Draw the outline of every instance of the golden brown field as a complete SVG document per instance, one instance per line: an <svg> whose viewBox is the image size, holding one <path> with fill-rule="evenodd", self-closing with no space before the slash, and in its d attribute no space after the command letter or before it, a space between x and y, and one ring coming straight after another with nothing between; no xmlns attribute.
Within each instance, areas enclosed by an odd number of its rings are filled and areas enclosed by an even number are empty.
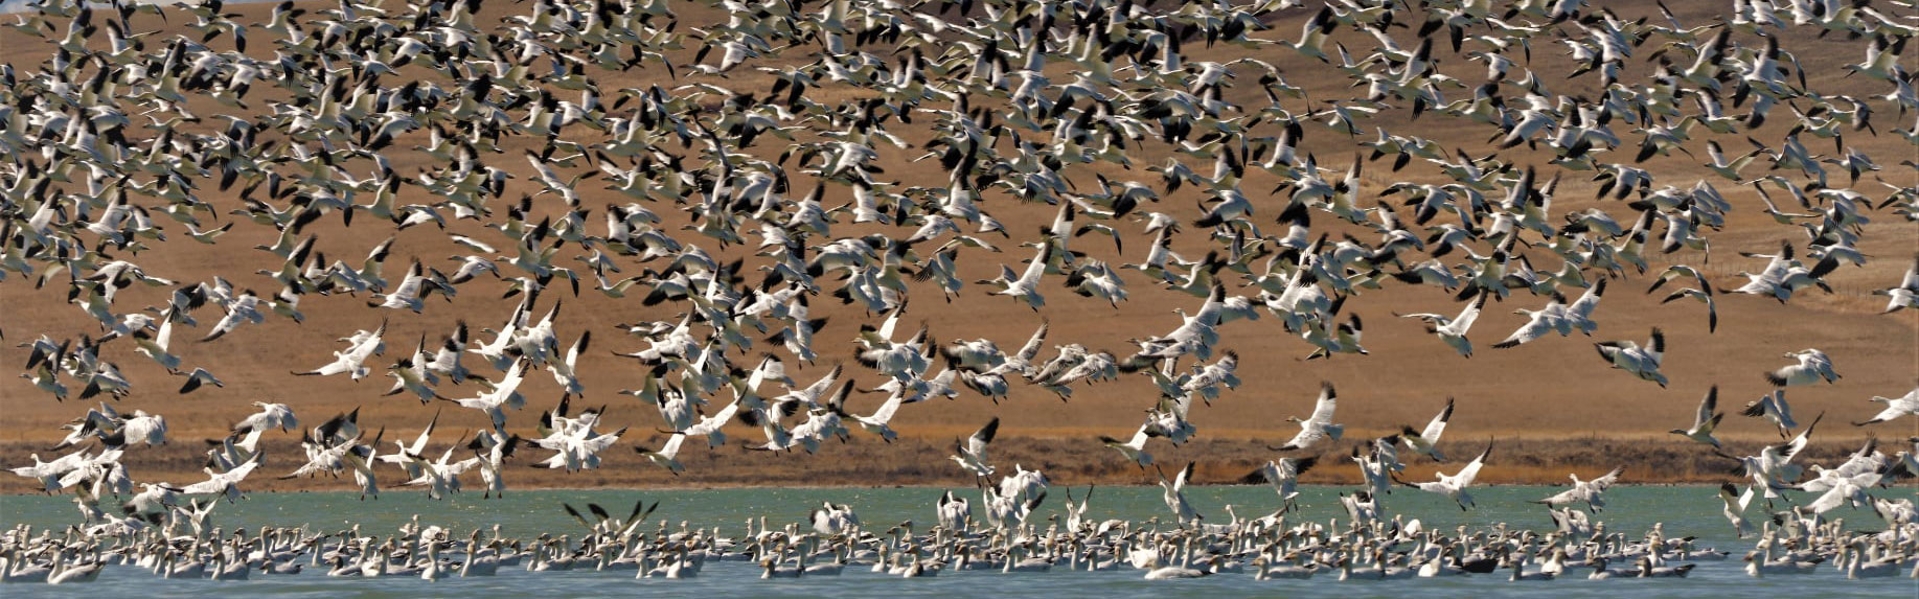
<svg viewBox="0 0 1919 599"><path fill-rule="evenodd" d="M1781 353L1810 347L1827 351L1843 378L1833 384L1791 388L1787 394L1802 425L1823 413L1809 459L1830 460L1877 436L1889 452L1919 432L1919 417L1862 428L1848 424L1878 412L1867 397L1904 395L1919 377L1919 311L1880 315L1885 299L1870 292L1896 285L1919 251L1919 225L1886 211L1870 212L1857 249L1872 258L1864 267L1843 266L1828 278L1834 292L1803 291L1784 304L1756 296L1720 294L1718 331L1708 334L1703 306L1686 300L1663 305L1645 289L1668 264L1694 264L1718 286L1735 287L1765 262L1738 252L1771 253L1785 239L1803 249L1807 233L1769 218L1751 188L1714 176L1694 153L1649 159L1658 187L1709 179L1735 206L1705 252L1648 253L1649 270L1615 279L1593 318L1601 324L1594 336L1548 337L1508 351L1488 347L1527 320L1515 308L1538 309L1546 300L1520 292L1488 307L1471 332L1476 354L1462 359L1401 313L1459 311L1449 292L1392 281L1350 297L1344 310L1364 318L1366 354L1305 361L1312 349L1270 315L1222 326L1219 348L1239 353L1241 387L1191 411L1197 439L1177 448L1154 439L1153 453L1163 465L1197 462L1200 483L1235 481L1299 429L1285 418L1310 414L1321 380L1337 384L1345 438L1324 453L1307 482L1346 483L1358 478L1346 455L1374 437L1424 423L1452 396L1458 405L1441 448L1462 462L1491 440L1498 444L1482 482L1554 482L1625 466L1625 482L1729 481L1728 462L1665 431L1687 426L1703 393L1716 384L1726 419L1718 434L1735 456L1780 439L1770 425L1736 411L1772 389L1760 374L1788 363ZM557 287L542 295L534 316L563 301L557 332L562 347L590 329L594 342L578 366L586 394L573 407L606 406L603 429L629 428L599 469L569 475L526 467L548 453L525 447L509 474L508 488L617 486L965 484L969 477L946 459L954 442L996 415L1003 421L993 461L1044 468L1055 483L1146 483L1156 479L1095 442L1096 435L1128 437L1158 394L1142 374L1078 387L1070 401L1018 382L998 405L964 389L959 398L904 406L895 421L901 439L889 445L856 430L851 443L826 442L816 455L751 453L736 446L759 435L756 427L729 425L732 446L711 451L689 439L683 477L652 467L628 448L664 440L657 409L615 391L641 387L646 369L615 354L645 347L616 324L677 320L686 302L641 306L644 283L624 300L594 292L591 272L570 244L553 261L584 274L579 296ZM429 456L487 423L471 410L380 395L392 381L384 370L423 338L430 347L464 319L478 345L515 309L505 283L486 277L461 286L450 302L428 297L423 314L366 308L367 297L306 295L299 303L305 323L273 316L216 341L198 342L220 310L200 309L201 329L176 328L172 349L186 364L216 373L226 385L178 395L180 381L121 341L101 350L135 385L115 409L164 414L173 440L165 447L129 449L125 461L135 479L188 483L198 477L206 439L218 439L258 401L286 403L309 428L335 413L359 409L362 428L384 431L384 452L442 411ZM1050 223L1058 208L986 191L982 205L1014 235L988 238L1004 252L963 249L959 263L966 286L950 303L930 284L914 283L904 326L923 323L938 342L986 338L1011 351L1044 322L1052 327L1042 359L1067 342L1129 355L1135 339L1170 332L1203 298L1159 288L1135 271L1125 272L1130 298L1114 307L1044 280L1045 307L1036 311L974 283L1031 257L1032 230ZM204 180L197 194L235 227L214 245L193 244L177 222L158 218L172 240L117 257L138 262L149 274L185 283L221 276L268 297L280 284L254 270L279 268L279 258L252 248L274 243L275 231L226 214L242 203ZM509 247L512 241L472 220L400 230L362 214L349 228L333 215L307 226L319 252L354 265L389 235L397 238L385 272L395 278L412 258L451 273L454 233ZM10 273L0 287L0 364L25 365L32 339L100 336L97 324L68 300L64 275L36 289L31 278ZM1437 113L1413 120L1403 106L1362 122L1356 139L1311 122L1299 150L1336 174L1365 156L1374 127L1425 137L1477 157L1493 152L1486 127ZM101 399L56 401L25 378L0 376L0 465L24 465L62 437L59 427ZM1147 184L1163 196L1140 210L1167 213L1189 225L1172 249L1194 259L1214 245L1195 221L1204 195L1190 185L1170 194L1153 169L1176 155L1164 143L1148 142L1127 151L1135 166L1079 165L1064 171L1082 193L1095 187L1094 174ZM1363 94L1320 63L1283 48L1246 49L1187 43L1187 61L1226 61L1251 54L1274 64L1308 96L1283 102L1297 115ZM881 381L851 359L858 325L880 319L823 294L813 299L814 318L826 317L816 365L786 359L793 379L807 384L838 362L864 387ZM1885 167L1856 185L1876 202L1893 186L1919 186L1919 172L1899 162L1919 158L1919 149L1889 131L1912 122L1888 102L1877 100L1879 134L1848 133L1844 139ZM1863 42L1796 32L1782 42L1803 65L1809 88L1860 95L1885 93L1840 68L1860 59ZM706 83L764 95L774 77L744 66L722 78L690 74L695 42L670 55L681 68L673 80L658 65L594 75L609 102L618 88ZM888 124L910 147L881 147L875 178L901 188L946 185L938 160L919 161L933 115L921 113L914 124ZM1667 332L1666 389L1611 369L1594 355L1592 341L1644 338L1655 325ZM326 363L346 336L386 319L386 351L366 380L291 375ZM266 464L247 489L349 489L346 479L271 481L300 462L299 433L269 433ZM693 222L678 205L654 204L663 229L725 261L744 257L749 285L757 280L756 235L728 247L679 228ZM1598 207L1630 227L1633 211L1616 200L1595 200L1591 172L1564 171L1551 206L1553 216ZM1071 249L1113 264L1139 261L1152 244L1135 219L1117 219L1124 251L1099 234L1076 237ZM1529 66L1555 94L1598 94L1592 77L1564 80L1572 66L1562 44L1537 44ZM61 32L39 39L10 28L0 32L0 60L18 74L40 69ZM1440 170L1418 161L1395 174L1386 161L1366 163L1359 196L1367 206L1395 181L1442 183ZM509 138L485 161L517 176L495 209L538 189L521 154L539 141ZM525 411L509 414L508 429L530 437L533 420L562 395L551 375L527 372ZM400 137L385 153L403 177L437 166L420 131ZM604 231L602 205L627 202L600 177L579 181L589 231ZM1270 230L1280 202L1264 195L1278 179L1250 169L1243 186L1259 207L1254 220ZM171 11L166 22L145 12L131 18L152 48L180 32L185 16ZM1775 146L1794 119L1782 109L1766 127L1715 138L1732 152L1747 135ZM135 286L120 291L116 312L166 303L170 288ZM1484 65L1435 47L1440 71L1470 83L1484 76ZM910 236L916 225L853 224L842 214L833 235ZM1272 17L1264 39L1294 38L1311 11L1291 8ZM188 105L204 119L188 130L217 132L231 108L197 97ZM1500 159L1553 175L1550 151L1500 150ZM1255 109L1266 101L1251 75L1241 75L1225 100ZM488 2L475 20L484 27L527 12L530 5ZM1670 3L1687 25L1711 23L1720 3ZM716 8L675 2L682 29L722 18ZM1313 226L1373 243L1378 235L1316 213ZM1605 3L1625 18L1661 18L1650 1ZM1646 76L1657 38L1629 60L1622 81ZM820 50L797 47L755 66L804 65ZM1639 138L1626 123L1613 124L1625 144L1606 159L1626 163ZM1377 45L1371 37L1343 30L1334 37L1356 56ZM261 81L248 101L256 112L287 96ZM243 24L265 21L269 4L227 6ZM870 413L884 393L855 393L846 406L854 414ZM860 93L831 84L808 94L829 105ZM559 198L542 194L529 221L565 212ZM256 26L248 54L270 59L274 48ZM32 480L5 476L0 493L33 492ZM771 162L785 142L768 138L752 151ZM851 201L847 187L828 185L825 206ZM1230 293L1251 294L1240 274L1221 273ZM1048 73L1055 83L1072 80L1071 67L1055 60ZM438 390L451 398L478 393L472 381ZM1409 460L1408 480L1426 477L1436 465ZM736 365L779 346L757 339ZM405 187L401 203L435 200L417 186ZM624 277L662 266L623 259ZM791 167L793 197L814 185ZM1832 140L1807 138L1812 152L1832 154ZM370 175L365 160L345 165L355 178ZM1178 156L1204 175L1212 160ZM499 374L468 356L477 378ZM404 76L445 77L415 65ZM1410 30L1394 30L1403 45L1416 41ZM1764 176L1762 160L1745 174ZM130 114L136 133L147 118Z"/></svg>

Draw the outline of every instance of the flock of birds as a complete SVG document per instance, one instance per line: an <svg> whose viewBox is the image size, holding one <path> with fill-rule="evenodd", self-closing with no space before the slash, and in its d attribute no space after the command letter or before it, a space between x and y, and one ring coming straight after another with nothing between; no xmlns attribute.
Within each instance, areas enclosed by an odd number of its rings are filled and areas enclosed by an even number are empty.
<svg viewBox="0 0 1919 599"><path fill-rule="evenodd" d="M1276 458L1247 478L1272 483L1282 507L1271 517L1211 526L1182 495L1194 466L1160 477L1177 530L1071 522L1042 536L1029 522L1050 483L1038 470L998 470L987 455L999 418L957 444L952 460L978 478L986 526L975 528L965 498L943 497L934 534L864 534L847 508L827 506L816 534L760 529L736 540L697 530L648 534L604 516L586 539L457 541L429 528L386 539L279 529L228 538L197 523L266 464L262 438L298 432L305 455L283 477L350 476L364 499L395 479L440 499L477 475L488 496L505 491L507 463L536 448L546 469L591 470L628 432L603 426L604 408L574 409L594 330L561 336L563 297L595 292L681 312L675 319L621 325L618 353L645 367L644 383L620 392L659 410L665 443L630 449L676 475L689 437L718 449L745 424L749 450L814 452L859 430L890 442L901 407L969 395L1000 401L1021 383L1070 398L1078 387L1128 376L1151 377L1160 393L1131 437L1101 437L1126 462L1158 470L1152 447L1196 436L1190 410L1239 385L1240 354L1218 345L1224 326L1254 322L1305 341L1309 359L1368 354L1351 301L1389 285L1439 286L1457 297L1459 312L1410 314L1453 353L1472 357L1471 327L1488 301L1545 302L1495 350L1597 330L1601 297L1675 252L1705 252L1734 205L1710 177L1678 182L1644 161L1678 161L1704 142L1708 171L1756 194L1779 225L1779 249L1734 286L1681 263L1655 274L1648 289L1703 303L1709 331L1728 293L1787 301L1870 258L1858 249L1872 210L1919 221L1919 193L1846 140L1879 135L1871 116L1919 110L1902 51L1919 27L1908 3L1734 0L1731 18L1685 27L1670 11L1632 20L1577 0L1491 2L1222 2L1158 8L1132 0L939 2L716 2L723 21L684 27L668 0L532 1L491 27L477 21L481 0L274 6L266 23L239 23L217 0L173 7L45 1L10 16L11 36L43 37L51 56L32 69L0 65L0 284L61 289L100 331L32 339L23 377L55 400L109 398L69 424L57 458L11 469L53 493L71 493L85 520L62 537L7 536L6 579L71 578L113 556L167 574L242 576L308 555L342 573L447 575L440 550L467 552L460 572L523 557L534 570L578 563L687 576L705 559L752 556L774 577L867 561L923 574L941 569L1147 566L1155 578L1249 569L1264 577L1338 568L1343 578L1444 574L1487 559L1525 579L1530 555L1566 573L1573 563L1637 563L1619 575L1684 575L1664 562L1690 549L1657 531L1631 543L1586 518L1619 470L1546 499L1560 532L1443 535L1380 515L1395 484L1444 495L1471 510L1470 488L1495 446L1436 481L1402 481L1402 454L1439 462L1452 401L1427 424L1353 448L1366 487L1341 497L1354 517L1347 532L1282 522L1299 477L1342 439L1332 382ZM164 416L114 407L137 390L113 360L138 352L177 377L179 395L226 383L191 361L193 349L250 343L248 324L303 318L302 297L364 294L366 329L342 338L332 361L291 374L392 379L387 395L415 398L433 415L414 438L387 444L351 411L305 427L291 405L263 401L208 450L205 481L136 483L120 456L169 442ZM1763 376L1779 390L1746 406L1786 440L1749 457L1722 453L1716 386L1680 435L1737 462L1751 484L1722 487L1728 518L1744 537L1748 504L1799 488L1817 499L1772 514L1751 573L1832 557L1850 574L1906 569L1914 557L1912 504L1867 494L1919 471L1919 440L1889 456L1871 443L1834 468L1793 464L1821 418L1799 425L1783 390L1841 379L1826 352L1805 348ZM1136 285L1187 293L1197 307L1123 352L1056 341L1043 324L1013 353L987 338L939 341L907 319L910 294L953 300L974 290L1042 313L1056 289L1119 306ZM237 226L272 229L256 284L174 280L134 262L169 241L217 244ZM458 328L384 366L389 322L432 309L431 296L501 290L521 300L487 340ZM1845 95L1814 89L1781 38L1807 31L1866 40ZM1483 127L1499 151L1480 157L1381 128L1366 142L1369 120L1397 112ZM445 270L414 255L402 274L386 268L400 230L480 222L485 236L445 235L464 252ZM1653 327L1648 339L1594 343L1610 367L1664 387L1665 334ZM814 343L828 323L809 310L823 295L878 316L859 325L850 366ZM343 226L393 229L360 260L328 259L308 227L336 215ZM1551 211L1562 177L1590 175L1613 210ZM1072 247L1084 236L1152 240L1137 263L1112 264ZM1308 135L1350 137L1372 156L1327 168L1301 146ZM1389 158L1393 172L1418 162L1435 177L1362 194L1364 165ZM1837 530L1822 515L1846 505L1876 507L1889 528L1869 537ZM432 438L443 408L478 410L492 425L444 446ZM1013 202L1057 207L1038 233L1010 230L988 211ZM541 369L564 394L529 425L520 383ZM1324 102L1286 80L1332 73L1365 93ZM1887 281L1885 313L1919 306L1919 257L1900 282ZM935 161L944 182L885 181L882 161ZM1567 50L1578 68L1567 76L1530 70L1534 46ZM1895 398L1859 427L1919 414L1918 387ZM1203 198L1197 219L1153 210L1178 193ZM130 19L143 11L177 22L178 35L135 31ZM1437 68L1446 56L1484 65L1484 78L1467 82ZM115 298L143 286L170 290L162 304L135 307ZM1244 49L1226 64L1189 57L1200 44ZM1293 10L1308 14L1295 40L1267 24ZM961 264L998 264L998 277L966 282ZM1563 78L1596 85L1596 96L1553 93ZM854 393L885 396L868 415L848 409ZM1753 149L1733 157L1713 137L1746 137ZM1307 61L1289 73L1259 58L1278 53ZM727 87L748 72L771 81L766 90ZM637 69L640 86L614 89L600 82ZM797 367L830 361L823 376L796 382ZM1771 122L1794 123L1770 144L1755 138ZM1208 244L1199 259L1174 252L1174 242ZM195 328L196 345L173 344L175 326ZM1356 55L1345 42L1370 37L1378 46ZM1919 148L1919 125L1895 132ZM1831 138L1832 157L1808 148Z"/></svg>
<svg viewBox="0 0 1919 599"><path fill-rule="evenodd" d="M1092 488L1044 521L1003 520L990 508L976 518L967 501L948 491L937 501L937 523L921 534L911 519L883 529L866 529L850 506L825 503L811 512L808 522L769 527L765 518L746 518L740 535L660 518L654 528L647 524L660 505L639 500L624 518L592 503L585 512L563 503L565 511L584 528L578 535L545 533L529 538L506 538L499 525L465 534L413 519L385 535L356 526L334 531L303 526L223 530L196 501L194 516L158 526L107 525L51 531L20 525L0 533L0 581L60 584L98 581L104 571L146 573L159 578L234 581L302 574L341 578L415 577L433 582L443 578L492 577L518 568L530 573L631 572L635 578L685 579L700 576L709 563L748 562L741 567L715 569L732 576L757 572L761 579L837 577L851 570L908 578L979 572L1007 575L1039 572L1133 570L1149 581L1238 574L1262 581L1335 577L1342 582L1487 575L1515 582L1559 579L1684 578L1701 565L1727 561L1732 553L1698 545L1692 536L1669 536L1660 523L1636 539L1569 507L1553 531L1537 532L1501 524L1473 532L1463 525L1448 533L1400 515L1385 517L1369 503L1347 501L1349 520L1289 520L1285 510L1211 525L1089 518ZM1919 577L1919 512L1910 501L1876 500L1887 525L1883 531L1848 531L1845 523L1806 515L1765 521L1755 549L1740 557L1748 576L1767 577L1833 572L1848 579ZM1592 494L1569 500L1570 491L1541 502L1565 505L1581 500L1600 510L1599 483ZM1001 485L1009 495L1045 491L1009 476ZM1176 482L1167 488L1169 507L1175 507Z"/></svg>

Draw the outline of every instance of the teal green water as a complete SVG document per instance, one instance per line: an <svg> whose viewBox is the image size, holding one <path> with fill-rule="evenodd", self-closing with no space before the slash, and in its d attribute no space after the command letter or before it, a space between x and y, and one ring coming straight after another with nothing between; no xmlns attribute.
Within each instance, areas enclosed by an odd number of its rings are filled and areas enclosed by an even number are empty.
<svg viewBox="0 0 1919 599"><path fill-rule="evenodd" d="M1254 581L1250 575L1224 575L1189 581L1144 581L1137 571L1013 575L950 572L931 580L903 580L860 571L837 578L761 581L752 567L736 562L710 564L700 578L680 581L630 579L632 575L583 571L535 574L515 570L489 580L424 582L416 579L332 579L312 573L289 577L259 577L247 582L158 580L138 570L110 568L96 584L65 587L15 584L0 588L0 597L73 596L105 592L164 596L248 594L281 597L393 596L564 597L661 592L677 596L870 597L912 595L978 596L988 592L1035 596L1163 597L1203 593L1237 596L1405 597L1410 592L1440 596L1513 596L1546 593L1568 597L1634 596L1717 597L1751 593L1805 597L1866 596L1919 597L1919 580L1847 581L1835 567L1811 575L1749 579L1735 557L1753 544L1736 539L1721 514L1715 487L1676 487L1617 487L1607 493L1608 507L1595 518L1634 538L1661 522L1668 536L1696 535L1700 546L1736 552L1734 561L1702 563L1689 579L1589 581L1583 578L1515 585L1498 576L1341 584L1326 576L1306 581ZM363 533L385 535L413 519L459 532L499 524L507 537L581 531L560 505L596 503L623 517L637 500L660 504L652 520L722 528L722 534L739 535L745 518L765 516L771 526L800 521L823 500L851 505L869 529L883 529L911 519L923 530L934 520L934 505L943 488L781 488L702 490L561 490L510 492L506 498L483 500L473 492L434 502L420 493L390 491L364 503L351 493L260 493L215 509L214 524L223 528L307 525L331 530L359 525ZM1537 530L1552 528L1544 507L1527 502L1554 493L1550 487L1491 487L1474 489L1479 509L1463 512L1445 498L1402 488L1384 499L1387 510L1432 527L1487 527L1500 523ZM1263 515L1278 506L1268 487L1189 487L1189 497L1211 523L1228 521L1228 504L1244 517ZM79 514L65 497L0 496L0 526L62 527L76 522ZM1168 514L1157 487L1097 488L1088 517L1140 520ZM1335 497L1342 487L1304 487L1296 518L1326 521L1346 518ZM1849 529L1878 530L1884 525L1869 509L1842 509L1831 514L1846 521ZM1038 512L1041 518L1060 512L1066 489L1056 486ZM1894 497L1911 492L1901 487L1880 492ZM958 491L977 500L977 490Z"/></svg>
<svg viewBox="0 0 1919 599"><path fill-rule="evenodd" d="M933 523L935 503L945 488L766 488L697 490L554 490L509 492L505 498L483 499L476 493L456 494L443 501L428 500L423 493L391 489L375 500L360 501L354 493L254 493L242 501L221 505L214 511L214 523L225 528L304 525L332 530L358 524L366 531L387 532L419 515L421 522L460 531L500 524L507 536L570 531L579 527L561 508L564 502L584 510L586 503L597 503L623 517L639 499L660 504L652 519L704 527L720 526L728 534L738 534L746 518L764 516L770 524L805 521L809 511L825 501L853 506L868 529L906 522ZM1663 521L1671 534L1697 535L1714 544L1733 546L1731 528L1723 521L1715 487L1620 487L1608 492L1608 509L1597 516L1614 529L1636 535ZM1419 519L1430 527L1489 526L1502 522L1521 528L1544 529L1553 526L1544 507L1527 502L1557 492L1553 487L1490 487L1474 489L1478 509L1463 512L1447 498L1410 489L1397 490L1382 501L1390 513ZM1205 486L1186 489L1189 497L1211 524L1229 521L1228 505L1242 517L1260 517L1279 507L1275 493L1263 486ZM1168 514L1159 487L1112 487L1095 489L1089 519L1119 518L1139 521ZM0 496L0 524L28 523L37 527L62 526L76 522L79 514L65 496ZM1347 519L1335 495L1350 488L1303 486L1295 519ZM1042 517L1061 511L1067 488L1054 486L1039 510ZM1851 516L1866 526L1878 526L1878 520L1868 509ZM977 503L977 490L953 489ZM1073 487L1074 497L1082 497L1087 487Z"/></svg>

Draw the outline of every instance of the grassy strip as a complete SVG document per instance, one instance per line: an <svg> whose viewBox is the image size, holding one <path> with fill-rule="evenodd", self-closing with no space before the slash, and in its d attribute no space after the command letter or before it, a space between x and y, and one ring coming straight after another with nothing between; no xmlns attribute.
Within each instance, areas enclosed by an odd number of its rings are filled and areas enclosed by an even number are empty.
<svg viewBox="0 0 1919 599"><path fill-rule="evenodd" d="M974 481L945 457L952 453L950 445L910 439L887 444L857 437L842 446L823 448L820 453L769 456L731 446L703 452L691 444L681 458L688 470L678 478L647 463L631 451L609 451L600 469L569 474L530 466L545 456L540 449L523 449L507 473L509 488L808 486L971 486ZM1650 484L1709 483L1744 480L1730 472L1733 463L1702 446L1657 439L1591 437L1575 439L1501 439L1478 481L1483 484L1564 484L1571 473L1589 479L1624 464L1623 482ZM1004 472L1018 467L1043 470L1056 485L1105 485L1152 484L1158 480L1153 469L1138 469L1089 438L1008 437L994 441L990 457ZM1262 440L1214 439L1159 450L1155 457L1169 470L1195 460L1197 484L1231 484L1276 454ZM264 442L269 462L242 486L248 490L298 491L351 490L350 478L276 479L295 468L302 451L291 439ZM187 484L203 478L201 454L168 448L129 450L122 461L138 480ZM1360 473L1348 460L1352 443L1320 455L1320 464L1301 478L1309 484L1357 485ZM1442 465L1416 458L1401 476L1412 481L1429 479L1435 471L1453 472L1482 447L1483 440L1442 443L1442 451L1458 459ZM1858 448L1856 441L1814 442L1799 459L1799 463L1834 463ZM0 445L0 462L29 463L28 454L45 448L11 441ZM377 470L386 493L407 493L399 469L382 465ZM29 478L0 478L0 494L35 493L37 489ZM1757 453L1760 442L1732 442L1725 447L1730 454Z"/></svg>

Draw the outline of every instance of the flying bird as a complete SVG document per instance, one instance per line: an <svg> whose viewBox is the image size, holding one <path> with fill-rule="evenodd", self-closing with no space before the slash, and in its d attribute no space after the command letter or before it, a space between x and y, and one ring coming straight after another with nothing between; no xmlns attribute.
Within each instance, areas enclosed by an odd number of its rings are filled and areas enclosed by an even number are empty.
<svg viewBox="0 0 1919 599"><path fill-rule="evenodd" d="M1458 315L1450 318L1440 314L1420 313L1398 315L1404 318L1418 318L1427 321L1427 332L1433 334L1464 357L1471 358L1473 353L1472 343L1466 336L1490 296L1487 292L1481 291Z"/></svg>
<svg viewBox="0 0 1919 599"><path fill-rule="evenodd" d="M1764 373L1764 378L1773 385L1779 387L1801 386L1815 384L1821 382L1832 383L1841 377L1834 370L1831 360L1823 351L1816 349L1806 349L1797 351L1784 353L1784 357L1797 360L1797 364L1791 365Z"/></svg>
<svg viewBox="0 0 1919 599"><path fill-rule="evenodd" d="M1716 412L1716 406L1718 394L1718 386L1714 384L1703 398L1696 412L1694 421L1691 427L1686 429L1674 429L1668 432L1672 434L1677 434L1698 442L1710 445L1717 449L1722 447L1720 441L1713 436L1713 432L1724 417L1724 413Z"/></svg>
<svg viewBox="0 0 1919 599"><path fill-rule="evenodd" d="M1454 412L1455 402L1450 396L1446 405L1422 430L1416 431L1409 426L1404 426L1399 438L1410 449L1417 453L1426 455L1436 462L1446 462L1445 458L1437 448L1437 444Z"/></svg>
<svg viewBox="0 0 1919 599"><path fill-rule="evenodd" d="M1453 475L1438 474L1438 480L1431 482L1409 483L1399 481L1403 485L1446 496L1456 501L1463 512L1474 507L1474 501L1467 489L1473 482L1493 448L1490 441L1487 448L1473 460Z"/></svg>
<svg viewBox="0 0 1919 599"><path fill-rule="evenodd" d="M1887 407L1870 419L1854 423L1855 426L1863 426L1876 423L1889 421L1908 414L1919 416L1919 387L1915 387L1915 389L1900 397L1892 398L1877 396L1870 397L1870 401L1887 403Z"/></svg>
<svg viewBox="0 0 1919 599"><path fill-rule="evenodd" d="M1624 370L1641 379L1658 383L1662 388L1666 387L1668 382L1664 374L1659 372L1665 350L1665 336L1661 329L1654 327L1647 345L1641 346L1631 341L1610 341L1594 343L1599 355L1611 363L1615 369Z"/></svg>
<svg viewBox="0 0 1919 599"><path fill-rule="evenodd" d="M1332 383L1322 381L1321 390L1311 416L1304 420L1294 417L1288 417L1289 421L1298 423L1302 430L1286 443L1273 449L1279 451L1314 450L1332 441L1338 440L1343 434L1344 426L1333 422L1336 405L1336 394Z"/></svg>
<svg viewBox="0 0 1919 599"><path fill-rule="evenodd" d="M1000 422L996 416L966 439L956 442L956 455L948 457L967 471L972 473L977 477L990 477L995 471L987 457L988 444L994 439Z"/></svg>

